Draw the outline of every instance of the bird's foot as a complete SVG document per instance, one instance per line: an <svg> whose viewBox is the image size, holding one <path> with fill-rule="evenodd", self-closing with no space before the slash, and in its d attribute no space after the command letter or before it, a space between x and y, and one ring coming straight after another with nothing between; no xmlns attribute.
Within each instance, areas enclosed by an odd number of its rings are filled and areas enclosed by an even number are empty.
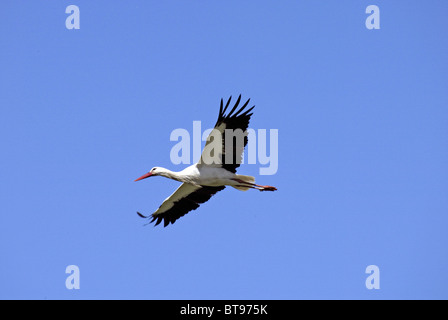
<svg viewBox="0 0 448 320"><path fill-rule="evenodd" d="M277 188L272 186L260 186L262 187L258 190L263 191L277 191Z"/></svg>

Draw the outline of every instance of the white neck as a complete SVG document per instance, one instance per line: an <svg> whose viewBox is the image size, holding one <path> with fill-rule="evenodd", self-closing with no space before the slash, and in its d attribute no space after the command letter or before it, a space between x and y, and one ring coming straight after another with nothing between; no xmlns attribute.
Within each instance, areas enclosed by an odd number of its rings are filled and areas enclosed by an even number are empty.
<svg viewBox="0 0 448 320"><path fill-rule="evenodd" d="M170 170L164 168L160 168L158 172L158 175L163 176L170 179L176 180L180 182L189 183L195 184L198 180L198 176L194 170L196 166L192 166L188 167L183 170L179 172L174 172Z"/></svg>
<svg viewBox="0 0 448 320"><path fill-rule="evenodd" d="M157 174L158 175L171 179L179 181L183 181L180 179L182 178L179 174L178 172L174 172L170 170L165 168L161 168L159 167Z"/></svg>

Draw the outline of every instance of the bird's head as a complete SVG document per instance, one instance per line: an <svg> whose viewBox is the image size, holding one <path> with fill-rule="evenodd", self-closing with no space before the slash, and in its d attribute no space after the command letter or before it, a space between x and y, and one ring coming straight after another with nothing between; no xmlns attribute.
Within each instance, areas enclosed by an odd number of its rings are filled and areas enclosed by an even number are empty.
<svg viewBox="0 0 448 320"><path fill-rule="evenodd" d="M134 181L138 181L146 178L148 178L152 176L156 176L160 174L159 173L162 171L159 167L155 167L150 170L150 171Z"/></svg>

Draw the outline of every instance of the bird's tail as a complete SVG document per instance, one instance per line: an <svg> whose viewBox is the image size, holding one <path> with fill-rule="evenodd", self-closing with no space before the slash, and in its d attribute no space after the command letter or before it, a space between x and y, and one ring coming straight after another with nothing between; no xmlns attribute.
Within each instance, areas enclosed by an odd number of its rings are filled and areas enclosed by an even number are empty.
<svg viewBox="0 0 448 320"><path fill-rule="evenodd" d="M250 184L254 184L255 182L255 177L251 176L241 175L237 175L237 179L241 180ZM250 187L249 186L239 185L232 186L238 190L242 191L246 191L250 189Z"/></svg>

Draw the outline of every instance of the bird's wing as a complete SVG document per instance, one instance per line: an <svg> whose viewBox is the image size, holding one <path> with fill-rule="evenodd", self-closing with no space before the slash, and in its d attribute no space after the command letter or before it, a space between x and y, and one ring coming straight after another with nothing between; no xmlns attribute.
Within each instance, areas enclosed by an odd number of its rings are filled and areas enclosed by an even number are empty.
<svg viewBox="0 0 448 320"><path fill-rule="evenodd" d="M231 101L231 96L228 100L224 108L223 104L223 100L221 99L220 109L218 119L213 130L208 137L198 165L203 166L221 167L235 173L237 168L240 166L244 149L247 144L247 130L254 106L246 110L244 110L249 103L250 99L240 108L235 112L241 100L241 94L231 110L227 115L225 113ZM232 133L237 137L228 136L226 142L226 129L232 129L227 132ZM221 141L217 140L215 142L215 137L219 137Z"/></svg>
<svg viewBox="0 0 448 320"><path fill-rule="evenodd" d="M202 187L187 183L183 183L173 194L164 201L157 211L153 213L150 217L147 217L139 213L138 213L142 218L152 218L151 223L156 221L155 225L160 224L163 219L165 228L170 223L174 224L175 221L189 212L198 208L203 203L207 201L215 194L219 191L224 189L225 186L214 187L202 186Z"/></svg>

